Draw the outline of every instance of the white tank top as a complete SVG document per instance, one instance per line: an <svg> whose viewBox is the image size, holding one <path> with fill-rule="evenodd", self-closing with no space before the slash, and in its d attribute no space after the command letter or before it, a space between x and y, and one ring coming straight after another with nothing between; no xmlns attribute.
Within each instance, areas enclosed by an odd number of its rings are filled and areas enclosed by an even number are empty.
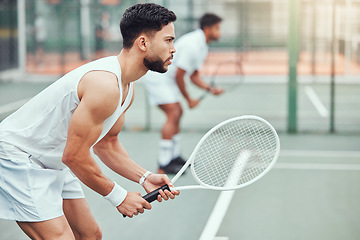
<svg viewBox="0 0 360 240"><path fill-rule="evenodd" d="M60 169L67 167L62 162L62 156L66 144L69 121L80 102L77 91L78 83L85 74L91 71L98 70L107 71L116 75L118 79L120 92L120 96L118 105L115 111L110 117L106 119L103 125L103 130L96 143L104 137L112 127L131 102L133 90L133 83L130 83L128 93L122 106L121 103L123 98L122 94L121 79L121 69L118 60L116 56L111 56L94 61L84 65L70 72L52 84L37 95L22 107L0 123L0 158L16 159L25 153L41 163L45 168Z"/></svg>

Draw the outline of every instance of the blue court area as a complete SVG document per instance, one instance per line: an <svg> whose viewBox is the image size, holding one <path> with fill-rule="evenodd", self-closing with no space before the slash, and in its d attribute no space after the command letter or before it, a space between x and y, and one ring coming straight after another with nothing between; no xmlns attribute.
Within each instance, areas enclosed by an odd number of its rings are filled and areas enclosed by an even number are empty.
<svg viewBox="0 0 360 240"><path fill-rule="evenodd" d="M196 144L207 130L221 121L231 117L246 114L258 115L268 120L278 130L281 143L281 150L279 159L273 170L257 182L235 192L228 209L216 235L216 239L241 240L265 239L270 240L321 240L358 240L360 236L360 207L358 199L360 198L360 155L359 86L350 82L338 87L339 100L338 104L344 112L338 115L338 134L328 134L328 121L314 104L314 97L305 86L310 86L327 111L328 103L328 87L319 80L299 86L299 129L303 130L298 134L286 134L286 125L287 103L285 77L276 83L264 83L269 77L263 79L257 78L261 83L256 83L255 76L251 83L246 83L220 97L207 96L196 110L184 109L182 140L184 157L189 157ZM85 194L93 214L103 230L103 239L108 240L124 239L137 240L148 239L171 240L199 239L220 194L219 192L207 190L185 190L174 200L161 203L154 202L152 210L131 219L125 219L105 200L99 195L84 187ZM156 171L159 130L164 119L162 113L155 107L147 108L143 86L138 83L135 103L127 116L125 129L119 137L133 159L151 171ZM1 119L22 103L23 100L32 96L50 83L32 83L0 83L0 101ZM0 239L8 240L17 240L28 239L13 222L0 220ZM106 175L130 191L144 192L139 186L116 175L108 169L98 160L101 167ZM177 185L186 185L194 182L189 171L177 181ZM194 89L193 94L202 94Z"/></svg>

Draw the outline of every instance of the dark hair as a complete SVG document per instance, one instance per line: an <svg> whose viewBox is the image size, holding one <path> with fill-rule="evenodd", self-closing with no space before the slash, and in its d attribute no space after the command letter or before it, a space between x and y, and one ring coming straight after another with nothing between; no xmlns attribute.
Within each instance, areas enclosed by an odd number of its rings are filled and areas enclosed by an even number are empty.
<svg viewBox="0 0 360 240"><path fill-rule="evenodd" d="M210 13L207 13L203 15L200 20L200 28L203 29L205 28L203 27L210 27L222 21L222 18L214 14Z"/></svg>
<svg viewBox="0 0 360 240"><path fill-rule="evenodd" d="M134 40L142 33L148 33L154 31L160 31L163 27L170 23L175 21L176 17L175 13L171 11L166 8L156 4L150 3L146 3L142 4L137 4L130 7L126 9L121 20L120 25L120 29L123 39L123 48L130 48L134 45Z"/></svg>

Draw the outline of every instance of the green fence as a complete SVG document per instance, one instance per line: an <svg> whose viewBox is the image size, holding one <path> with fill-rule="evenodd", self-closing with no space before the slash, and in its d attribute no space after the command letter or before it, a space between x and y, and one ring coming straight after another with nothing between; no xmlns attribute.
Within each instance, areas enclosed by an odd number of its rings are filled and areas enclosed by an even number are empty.
<svg viewBox="0 0 360 240"><path fill-rule="evenodd" d="M176 37L198 28L198 19L206 12L215 12L223 18L221 40L210 45L210 54L203 72L205 79L209 80L214 72L218 72L218 78L230 84L237 73L216 71L222 63L229 60L240 59L245 80L243 85L229 95L217 98L210 98L211 106L204 104L193 112L185 108L188 119L183 128L191 129L206 126L205 122L215 123L219 110L229 109L221 116L225 117L242 114L255 114L263 116L273 122L279 130L290 132L360 132L360 79L360 0L339 1L327 0L268 0L264 1L246 0L158 0L153 2L166 6L177 14L178 19L175 23ZM0 0L0 71L19 67L19 52L18 45L21 39L26 39L26 49L25 54L27 75L61 75L82 64L100 57L116 54L121 50L122 40L119 31L119 21L125 9L136 3L149 1L127 0L22 0L14 1ZM138 104L139 108L134 111L146 120L134 124L141 128L148 126L159 128L163 120L155 107ZM17 31L19 15L25 19L25 31ZM18 13L19 4L24 4L25 11ZM241 105L229 104L232 100L247 104ZM201 112L206 112L209 117L202 117ZM0 72L0 79L6 79ZM194 94L199 93L194 89Z"/></svg>

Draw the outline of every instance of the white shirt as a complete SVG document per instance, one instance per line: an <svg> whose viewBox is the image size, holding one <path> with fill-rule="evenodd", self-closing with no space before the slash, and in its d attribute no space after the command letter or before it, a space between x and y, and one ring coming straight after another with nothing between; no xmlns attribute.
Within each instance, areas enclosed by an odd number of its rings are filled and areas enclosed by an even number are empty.
<svg viewBox="0 0 360 240"><path fill-rule="evenodd" d="M206 42L206 38L204 32L200 29L186 34L179 38L175 43L175 48L176 50L172 64L168 66L168 71L162 74L157 72L149 71L142 79L147 92L147 95L150 103L156 105L166 104L178 102L181 100L181 94L175 80L175 75L178 68L185 70L187 75L190 75L201 68L207 57L209 48Z"/></svg>
<svg viewBox="0 0 360 240"><path fill-rule="evenodd" d="M196 30L186 34L181 37L175 42L175 46L176 52L175 52L173 61L168 70L165 74L170 78L175 78L177 68L180 68L186 71L186 74L191 75L194 71L199 70L205 61L208 54L209 47L206 42L206 38L204 32L200 29Z"/></svg>
<svg viewBox="0 0 360 240"><path fill-rule="evenodd" d="M47 168L61 169L66 167L62 162L62 155L66 144L69 122L80 101L78 97L77 90L78 84L83 76L90 71L97 70L107 71L115 74L118 78L120 93L122 95L121 78L121 69L116 56L111 56L94 61L84 65L70 72L52 84L37 95L22 107L0 123L0 157L11 159L16 156L20 156L19 151L27 153L40 162ZM128 94L123 105L121 106L122 97L121 95L117 108L113 114L104 121L103 130L96 143L103 138L130 104L133 91L133 83L130 83Z"/></svg>

